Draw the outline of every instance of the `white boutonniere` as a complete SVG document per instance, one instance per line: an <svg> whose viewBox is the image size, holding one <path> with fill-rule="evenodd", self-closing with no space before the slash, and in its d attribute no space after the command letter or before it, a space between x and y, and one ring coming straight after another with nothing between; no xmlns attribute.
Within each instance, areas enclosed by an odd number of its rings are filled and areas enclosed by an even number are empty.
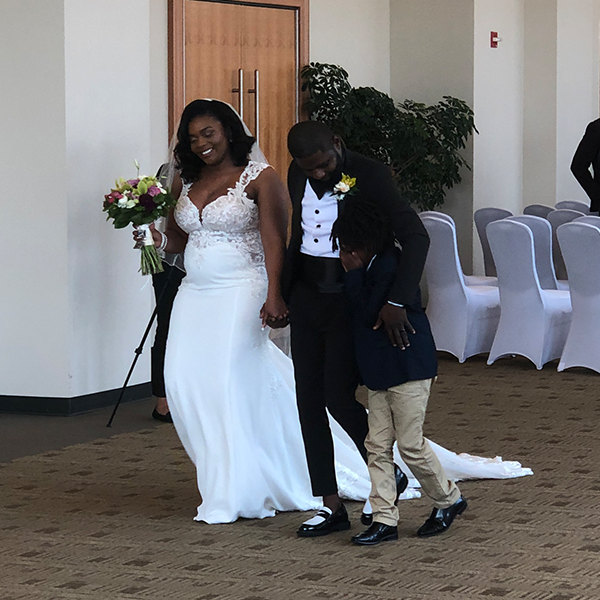
<svg viewBox="0 0 600 600"><path fill-rule="evenodd" d="M344 199L346 195L351 195L357 192L359 190L356 186L356 178L352 178L346 174L342 174L341 180L335 185L333 189L334 193L337 197L338 201Z"/></svg>

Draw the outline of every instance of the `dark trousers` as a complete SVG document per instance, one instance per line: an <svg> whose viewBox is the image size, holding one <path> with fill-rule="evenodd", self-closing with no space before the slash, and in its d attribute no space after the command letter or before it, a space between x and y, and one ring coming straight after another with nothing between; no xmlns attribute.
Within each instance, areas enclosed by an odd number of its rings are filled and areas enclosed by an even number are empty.
<svg viewBox="0 0 600 600"><path fill-rule="evenodd" d="M366 462L367 455L364 443L368 430L366 409L354 398L359 379L355 357L349 307L344 293L322 293L299 281L292 291L290 302L291 348L295 374L297 401L313 495L322 496L336 494L338 490L335 473L333 442L326 411L327 408L331 415L349 435Z"/></svg>
<svg viewBox="0 0 600 600"><path fill-rule="evenodd" d="M170 317L174 300L181 281L186 274L179 269L163 262L164 271L151 276L156 301L158 305L157 316L157 326L153 345L151 349L151 383L153 395L157 397L166 397L164 378L164 363L166 344L168 333Z"/></svg>

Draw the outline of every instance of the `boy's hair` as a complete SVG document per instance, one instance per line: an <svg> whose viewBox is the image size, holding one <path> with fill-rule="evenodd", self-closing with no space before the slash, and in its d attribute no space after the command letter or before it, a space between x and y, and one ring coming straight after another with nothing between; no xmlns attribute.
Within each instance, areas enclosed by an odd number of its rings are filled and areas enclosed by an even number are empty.
<svg viewBox="0 0 600 600"><path fill-rule="evenodd" d="M351 251L366 250L378 254L394 246L395 240L393 230L389 220L380 207L370 202L357 199L347 199L339 215L332 228L331 238L334 251L340 248Z"/></svg>

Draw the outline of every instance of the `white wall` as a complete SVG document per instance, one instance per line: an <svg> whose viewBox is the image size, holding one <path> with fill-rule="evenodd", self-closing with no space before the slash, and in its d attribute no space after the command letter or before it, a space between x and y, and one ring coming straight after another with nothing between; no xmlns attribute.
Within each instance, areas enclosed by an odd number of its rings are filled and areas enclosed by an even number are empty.
<svg viewBox="0 0 600 600"><path fill-rule="evenodd" d="M445 94L460 98L473 107L474 95L473 71L474 67L473 50L474 12L473 0L391 0L391 95L397 102L408 98L429 104L439 102ZM443 210L453 216L457 225L458 242L465 270L470 273L472 257L472 172L464 170L462 183L448 191ZM472 144L463 152L468 162L473 163Z"/></svg>
<svg viewBox="0 0 600 600"><path fill-rule="evenodd" d="M337 64L348 70L351 84L355 87L373 87L386 93L390 92L390 0L310 0L310 61Z"/></svg>
<svg viewBox="0 0 600 600"><path fill-rule="evenodd" d="M151 288L141 289L147 279L138 275L139 253L133 250L130 229L115 231L100 209L103 196L113 184L116 177L132 177L136 174L134 159L139 160L143 174L154 173L156 166L150 157L152 125L149 99L153 93L150 76L150 13L148 0L130 0L126 3L116 0L65 0L65 31L68 192L68 233L69 259L71 396L120 387L151 312ZM149 381L148 359L144 359L136 369L131 383Z"/></svg>
<svg viewBox="0 0 600 600"><path fill-rule="evenodd" d="M474 66L474 108L476 124L479 134L474 136L473 183L473 210L488 206L504 208L516 214L520 213L522 208L523 112L523 6L522 0L475 0ZM478 237L474 232L474 273L483 274L483 259ZM502 39L497 48L490 48L490 31L497 31Z"/></svg>
<svg viewBox="0 0 600 600"><path fill-rule="evenodd" d="M534 203L554 205L556 196L556 144L557 88L556 74L557 64L557 17L556 0L528 0L524 5L524 62L523 66L524 82L523 98L524 110L523 167L523 207Z"/></svg>
<svg viewBox="0 0 600 600"><path fill-rule="evenodd" d="M557 19L558 23L557 42L558 51L557 70L557 115L556 138L556 200L579 199L589 203L589 199L570 172L570 165L573 155L589 121L599 118L599 89L600 73L599 68L600 46L599 42L600 16L600 0L557 0L558 8Z"/></svg>
<svg viewBox="0 0 600 600"><path fill-rule="evenodd" d="M3 176L2 209L2 242L4 257L2 264L2 292L0 296L0 395L68 396L68 322L67 219L65 133L64 36L62 0L41 2L34 0L3 0L0 22L0 162Z"/></svg>

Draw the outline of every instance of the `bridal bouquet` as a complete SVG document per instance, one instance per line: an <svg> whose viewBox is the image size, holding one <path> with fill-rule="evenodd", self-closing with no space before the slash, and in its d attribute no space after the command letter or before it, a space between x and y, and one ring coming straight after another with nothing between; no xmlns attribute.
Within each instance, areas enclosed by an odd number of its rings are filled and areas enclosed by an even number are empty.
<svg viewBox="0 0 600 600"><path fill-rule="evenodd" d="M105 197L102 210L107 213L107 220L112 219L114 227L118 229L124 228L131 224L144 233L141 250L141 271L143 275L154 274L163 271L162 262L155 247L149 227L158 218L167 216L169 211L176 203L169 190L165 189L156 177L150 176L139 177L139 164L135 160L138 176L134 179L126 180L122 178L117 180L114 187Z"/></svg>

